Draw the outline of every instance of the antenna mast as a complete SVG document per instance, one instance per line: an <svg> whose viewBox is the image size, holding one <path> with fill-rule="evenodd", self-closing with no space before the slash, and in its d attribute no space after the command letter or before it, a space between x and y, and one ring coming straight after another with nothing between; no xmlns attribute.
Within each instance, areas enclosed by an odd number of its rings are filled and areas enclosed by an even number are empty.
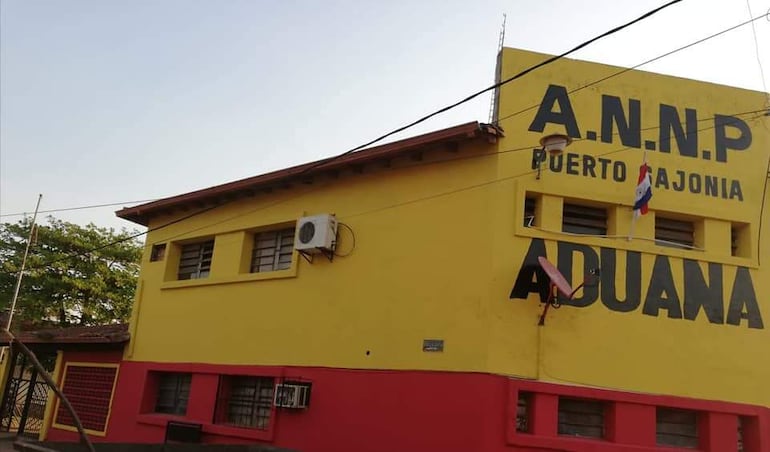
<svg viewBox="0 0 770 452"><path fill-rule="evenodd" d="M497 63L496 68L495 83L499 83L501 71L501 53L504 43L506 27L506 14L503 14L503 19L497 50ZM492 96L490 105L489 116L489 123L496 123L496 107L499 94L499 88L496 88Z"/></svg>

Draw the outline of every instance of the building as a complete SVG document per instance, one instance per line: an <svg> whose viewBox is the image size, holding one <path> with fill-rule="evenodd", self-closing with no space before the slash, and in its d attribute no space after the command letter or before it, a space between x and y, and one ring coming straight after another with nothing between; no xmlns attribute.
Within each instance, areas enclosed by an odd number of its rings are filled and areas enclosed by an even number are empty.
<svg viewBox="0 0 770 452"><path fill-rule="evenodd" d="M131 339L119 364L116 387L100 440L118 442L161 442L169 419L200 424L206 442L264 442L301 451L651 451L663 446L711 451L770 451L770 354L768 269L760 264L768 254L766 197L770 152L770 119L762 93L564 58L502 87L496 98L498 127L474 122L350 154L121 210L117 215L150 228L130 328ZM297 229L297 219L332 213L337 222L335 253L307 256L295 248L315 233ZM537 257L547 257L574 287L593 273L572 300L560 296L560 310L549 304L551 289ZM502 80L548 56L505 48L498 64ZM653 194L647 214L633 220L635 190L643 161L649 165ZM572 142L560 156L542 151L540 140L553 134L567 134ZM47 439L68 441L76 436L54 420Z"/></svg>

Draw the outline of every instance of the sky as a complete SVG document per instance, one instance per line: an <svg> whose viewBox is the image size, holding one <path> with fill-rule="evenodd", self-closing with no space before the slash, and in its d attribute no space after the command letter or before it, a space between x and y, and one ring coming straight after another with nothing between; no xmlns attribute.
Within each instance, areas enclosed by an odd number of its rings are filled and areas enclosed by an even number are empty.
<svg viewBox="0 0 770 452"><path fill-rule="evenodd" d="M504 46L557 54L665 3L661 0L540 0L536 2L492 0L301 1L229 0L0 0L0 222L18 221L17 213L32 212L41 193L43 210L157 199L339 154L492 84L503 14L507 14ZM578 51L571 58L629 67L750 19L747 0L684 0L647 20ZM755 22L764 84L750 24L639 69L762 91L770 84L770 21L763 18ZM490 95L486 95L387 140L391 141L470 121L489 121ZM52 213L58 218L82 224L143 230L135 224L116 218L116 206ZM770 11L770 0L748 0L755 17Z"/></svg>

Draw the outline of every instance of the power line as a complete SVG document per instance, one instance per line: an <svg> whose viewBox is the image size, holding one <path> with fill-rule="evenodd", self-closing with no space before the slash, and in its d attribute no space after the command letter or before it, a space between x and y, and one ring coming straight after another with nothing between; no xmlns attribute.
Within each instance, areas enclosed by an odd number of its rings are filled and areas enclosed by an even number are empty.
<svg viewBox="0 0 770 452"><path fill-rule="evenodd" d="M149 228L143 232L135 233L108 243L76 254L71 254L34 266L29 269L41 268L76 257L86 257L91 253L135 239L141 236L167 227L212 210L223 204L216 204L199 210L154 228ZM423 201L485 186L535 173L537 170L530 170L519 174L457 189L372 210L352 215L344 216L349 218ZM211 223L164 238L165 241L173 239L193 232L225 223L249 214L272 207L302 196L304 192L284 199ZM478 158L505 153L532 149L534 145L485 154L475 154L471 157ZM729 116L740 116L750 114L758 114L758 116L747 119L751 120L764 115L765 108L756 110L734 113ZM626 146L615 150L600 154L594 157L600 157L635 148ZM717 125L712 125L695 131L699 132L712 129ZM686 135L685 130L680 134L673 133L674 138ZM639 130L651 130L660 126L654 126ZM433 164L438 162L427 162L423 164ZM459 160L463 158L456 158L449 161ZM703 121L714 118L707 118L698 121Z"/></svg>
<svg viewBox="0 0 770 452"><path fill-rule="evenodd" d="M164 237L161 241L168 241L185 235L225 223L292 200L301 196L305 193L299 193L281 200L276 201L263 206L233 215L220 220L191 229L186 230L175 235ZM452 163L461 160L480 158L515 152L528 151L540 146L540 143L483 154L474 154L435 161L428 161L411 165L410 168L419 167L430 165ZM735 113L730 115L737 117L746 115L763 113L765 111L762 107L761 109ZM597 155L599 157L634 148L627 146L620 149ZM521 177L530 174L534 174L537 170L531 170L516 176L512 176L512 178ZM659 125L640 129L640 131L646 131L660 128ZM696 132L713 129L715 125L696 130ZM673 137L678 138L686 135L688 133L684 131L681 135L674 133ZM697 122L713 120L713 118L701 118ZM572 142L586 141L588 140L576 140Z"/></svg>
<svg viewBox="0 0 770 452"><path fill-rule="evenodd" d="M496 89L528 74L540 68L550 64L571 54L603 38L611 35L648 18L657 13L683 0L673 0L648 12L622 25L618 26L584 42L559 55L553 56L518 73L508 78L472 94L463 99L439 109L405 125L391 131L377 138L335 156L320 161L315 164L307 167L303 174L319 166L331 162L376 143L428 120L440 114L455 108L483 94Z"/></svg>
<svg viewBox="0 0 770 452"><path fill-rule="evenodd" d="M767 93L767 87L761 59L760 56L759 46L757 36L756 28L754 23L752 19L752 31L756 54L757 61L760 73L763 89L768 97L767 102L770 108L770 94ZM753 18L753 14L751 9L750 0L746 0L749 16ZM767 13L765 16L770 15L770 8Z"/></svg>
<svg viewBox="0 0 770 452"><path fill-rule="evenodd" d="M37 213L52 213L82 210L118 206L123 206L133 204L138 204L156 201L158 199L148 199L146 200L142 200L128 201L109 203L88 205L72 207L42 210ZM5 214L1 214L0 217L4 217L25 216L29 214L26 212L18 212L20 213Z"/></svg>
<svg viewBox="0 0 770 452"><path fill-rule="evenodd" d="M348 219L355 217L383 211L391 208L395 208L453 194L482 187L509 180L515 179L536 173L538 170L530 170L525 172L472 185L420 198L410 200L350 215L342 215L339 217ZM595 155L595 158L601 157L636 148L626 146L621 148ZM752 120L764 116L764 109L753 111L757 115L747 119ZM716 127L715 125L696 130L699 132L712 129ZM685 133L679 136L687 135Z"/></svg>
<svg viewBox="0 0 770 452"><path fill-rule="evenodd" d="M567 92L567 95L577 92L605 81L645 65L676 53L707 41L749 24L753 26L755 21L765 17L770 18L770 10L765 15L759 16L700 39L640 63L628 68L623 69L607 76L596 80ZM538 107L539 103L513 113L498 119L495 124L499 124L502 121L526 112Z"/></svg>

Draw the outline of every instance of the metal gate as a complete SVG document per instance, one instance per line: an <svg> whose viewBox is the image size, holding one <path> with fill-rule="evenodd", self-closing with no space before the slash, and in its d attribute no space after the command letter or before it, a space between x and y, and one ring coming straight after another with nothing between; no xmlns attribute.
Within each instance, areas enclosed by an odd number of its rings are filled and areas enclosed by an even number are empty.
<svg viewBox="0 0 770 452"><path fill-rule="evenodd" d="M19 435L37 437L41 431L48 393L47 385L34 367L29 362L26 356L14 350L12 357L13 361L12 371L8 378L0 409L0 431L15 432ZM52 367L54 356L37 356L45 367Z"/></svg>

